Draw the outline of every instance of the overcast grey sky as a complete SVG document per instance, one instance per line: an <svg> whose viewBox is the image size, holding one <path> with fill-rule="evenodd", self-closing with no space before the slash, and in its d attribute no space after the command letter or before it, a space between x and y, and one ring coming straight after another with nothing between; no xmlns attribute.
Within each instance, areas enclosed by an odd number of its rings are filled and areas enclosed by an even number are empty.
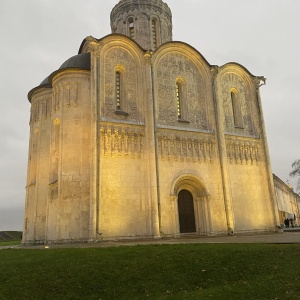
<svg viewBox="0 0 300 300"><path fill-rule="evenodd" d="M186 42L194 47L212 64L221 65L233 61L242 64L254 75L267 77L267 85L261 88L263 106L273 172L286 182L289 177L292 162L296 159L300 159L300 120L298 116L300 109L299 89L300 75L299 71L300 59L300 0L165 0L172 10L173 16L173 39ZM110 33L110 12L118 0L0 0L0 32L1 44L0 53L1 59L0 74L1 107L0 130L1 139L0 150L0 230L21 230L23 223L23 213L25 202L25 188L28 148L30 106L27 100L27 92L37 85L71 56L76 55L83 39L90 35L99 38Z"/></svg>

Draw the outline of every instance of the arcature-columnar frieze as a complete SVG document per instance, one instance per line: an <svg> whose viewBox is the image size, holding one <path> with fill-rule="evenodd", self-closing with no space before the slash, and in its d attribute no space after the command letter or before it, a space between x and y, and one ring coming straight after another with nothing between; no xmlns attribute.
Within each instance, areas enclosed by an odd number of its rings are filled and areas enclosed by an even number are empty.
<svg viewBox="0 0 300 300"><path fill-rule="evenodd" d="M160 133L158 136L158 152L160 159L165 160L183 161L202 162L208 162L213 163L216 157L215 140L214 136L209 136L191 135L184 133Z"/></svg>
<svg viewBox="0 0 300 300"><path fill-rule="evenodd" d="M145 130L143 126L131 126L111 124L104 123L100 125L100 129L101 145L100 144L101 152L107 157L118 157L139 158L143 157L144 148Z"/></svg>
<svg viewBox="0 0 300 300"><path fill-rule="evenodd" d="M55 84L50 93L44 94L42 93L33 97L32 101L31 110L30 123L34 123L42 119L46 119L52 114L60 110L62 106L68 108L73 107L77 107L79 102L82 98L82 86L88 78L84 77L77 77L75 78L70 78L70 80L63 81L57 84Z"/></svg>
<svg viewBox="0 0 300 300"><path fill-rule="evenodd" d="M35 97L32 101L31 105L30 124L35 123L42 119L47 119L47 118L51 113L51 107L50 109L51 103L51 94L50 96L49 93L46 95L40 95Z"/></svg>
<svg viewBox="0 0 300 300"><path fill-rule="evenodd" d="M247 139L227 138L226 141L226 149L228 161L232 164L249 165L258 164L258 162L262 160L261 153L261 151L260 140L251 139Z"/></svg>

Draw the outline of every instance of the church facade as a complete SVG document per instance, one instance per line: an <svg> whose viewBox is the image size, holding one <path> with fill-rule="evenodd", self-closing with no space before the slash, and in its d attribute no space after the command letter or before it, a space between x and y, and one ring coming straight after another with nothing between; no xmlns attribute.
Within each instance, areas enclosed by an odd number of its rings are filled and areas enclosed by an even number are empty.
<svg viewBox="0 0 300 300"><path fill-rule="evenodd" d="M160 0L120 0L111 13L111 23L112 33L100 39L88 37L82 42L78 54L69 59L27 95L31 105L29 152L23 243L87 242L133 238L157 238L195 235L199 236L275 232L279 221L259 89L266 79L251 74L246 68L236 63L229 63L222 66L210 65L198 51L188 44L172 41L172 14L167 4Z"/></svg>

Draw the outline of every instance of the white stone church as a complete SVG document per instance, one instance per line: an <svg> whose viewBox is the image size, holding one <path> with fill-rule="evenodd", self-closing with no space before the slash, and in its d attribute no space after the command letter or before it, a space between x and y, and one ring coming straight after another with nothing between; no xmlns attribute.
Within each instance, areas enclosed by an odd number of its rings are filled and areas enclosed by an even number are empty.
<svg viewBox="0 0 300 300"><path fill-rule="evenodd" d="M84 39L77 54L66 61L28 94L31 107L29 152L23 243L87 242L136 238L153 238L176 237L187 235L203 236L271 232L276 232L279 221L259 89L266 79L251 74L246 68L236 63L229 63L222 66L211 65L196 49L186 43L172 40L172 16L170 8L161 0L121 0L111 11L111 25L112 33L99 39L88 37Z"/></svg>

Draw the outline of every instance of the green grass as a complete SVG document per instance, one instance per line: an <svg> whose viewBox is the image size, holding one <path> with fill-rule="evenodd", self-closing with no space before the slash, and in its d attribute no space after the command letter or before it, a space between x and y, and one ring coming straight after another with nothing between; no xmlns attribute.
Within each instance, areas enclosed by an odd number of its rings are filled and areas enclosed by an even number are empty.
<svg viewBox="0 0 300 300"><path fill-rule="evenodd" d="M9 241L0 241L0 246L6 246L17 245L21 244L21 240L11 240Z"/></svg>
<svg viewBox="0 0 300 300"><path fill-rule="evenodd" d="M8 239L4 239L3 236L0 235L0 246L8 246L21 244L21 240L22 232L20 231L1 231L0 234L3 233L4 233L8 234L10 238ZM1 295L1 290L0 293Z"/></svg>
<svg viewBox="0 0 300 300"><path fill-rule="evenodd" d="M199 299L300 299L300 245L229 244L186 244L182 245L158 245L106 248L58 249L29 250L19 249L0 250L0 299L91 299L96 300L167 299L190 300Z"/></svg>

